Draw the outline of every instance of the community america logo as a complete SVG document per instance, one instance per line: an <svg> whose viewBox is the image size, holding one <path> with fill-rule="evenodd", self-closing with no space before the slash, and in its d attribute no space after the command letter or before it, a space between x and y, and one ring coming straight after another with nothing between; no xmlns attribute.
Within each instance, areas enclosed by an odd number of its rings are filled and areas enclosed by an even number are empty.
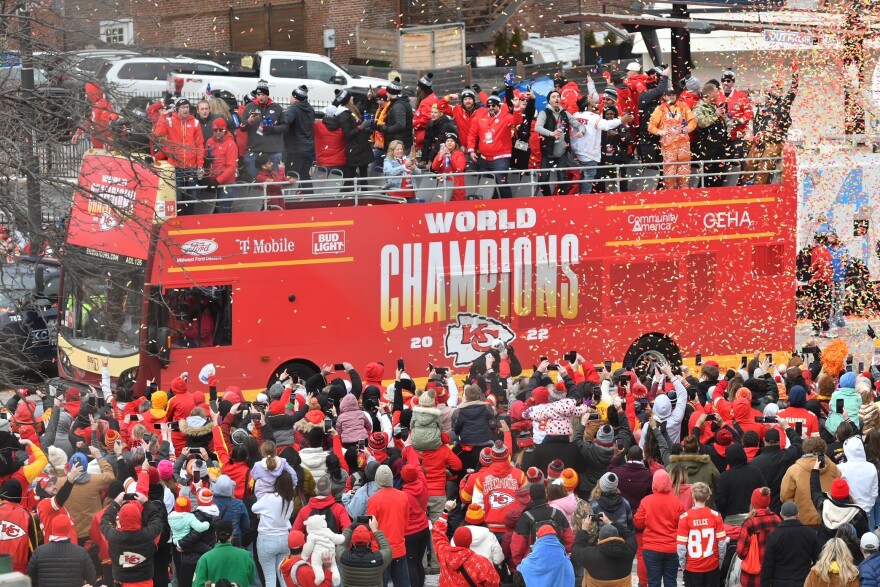
<svg viewBox="0 0 880 587"><path fill-rule="evenodd" d="M457 313L456 322L448 324L444 342L445 356L453 358L454 365L458 367L467 366L479 357L491 349L492 343L496 338L509 345L516 337L515 332L507 325L493 318L467 312Z"/></svg>

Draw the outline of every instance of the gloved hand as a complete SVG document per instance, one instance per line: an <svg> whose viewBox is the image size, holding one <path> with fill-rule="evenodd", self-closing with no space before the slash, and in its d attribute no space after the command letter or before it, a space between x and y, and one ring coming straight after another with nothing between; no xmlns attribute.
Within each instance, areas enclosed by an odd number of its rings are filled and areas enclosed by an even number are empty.
<svg viewBox="0 0 880 587"><path fill-rule="evenodd" d="M481 87L477 84L473 84L472 87L473 90L478 94L482 91Z"/></svg>

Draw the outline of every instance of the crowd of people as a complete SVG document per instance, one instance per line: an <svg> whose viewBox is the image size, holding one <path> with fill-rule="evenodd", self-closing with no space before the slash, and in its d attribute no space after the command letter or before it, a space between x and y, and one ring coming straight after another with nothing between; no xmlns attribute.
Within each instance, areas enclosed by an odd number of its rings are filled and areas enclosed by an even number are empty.
<svg viewBox="0 0 880 587"><path fill-rule="evenodd" d="M420 385L402 368L392 373L380 363L367 363L362 374L349 363L327 365L306 380L279 372L276 382L248 402L238 387L223 387L210 363L194 379L184 372L159 390L156 385L114 388L105 362L101 390L69 388L53 399L41 391L18 390L7 402L0 424L0 552L39 586L178 586L424 586L427 574L438 573L440 586L630 586L635 572L639 585L673 587L681 571L685 585L875 585L880 577L878 473L880 466L880 365L857 370L842 339L776 363L762 354L734 369L706 360L697 373L656 359L610 372L575 353L553 364L543 358L526 377L514 349L498 341L461 377L436 367Z"/></svg>
<svg viewBox="0 0 880 587"><path fill-rule="evenodd" d="M775 80L758 97L737 89L732 69L704 83L692 75L674 85L665 66L644 73L635 61L622 71L605 72L607 86L600 95L589 75L584 86L557 74L543 110L537 112L534 92L514 87L514 75L505 76L503 94L485 92L477 85L443 96L434 92L433 73L418 79L414 101L406 95L399 77L368 93L365 101L346 89L339 91L331 105L318 112L310 105L307 86L296 87L286 109L271 99L268 83L261 81L241 105L211 94L193 106L187 98L169 96L147 107L146 115L152 125L149 148L156 157L167 160L175 168L180 201L198 197L186 188L207 187L222 200L234 197L233 183L297 181L302 193L309 191L313 166L348 177L345 190L373 175L385 175L384 191L414 201L413 175L432 173L451 180L453 201L468 198L463 172L493 174L499 198L511 197L510 171L538 170L541 195L627 190L628 169L613 166L639 163L663 168L662 187L669 189L685 187L692 173L692 162L702 161L702 185L709 187L733 183L752 184L768 183L791 124L791 109L798 86L797 66L793 64L791 87L786 94L782 80ZM88 86L93 115L89 126L95 146L104 146L113 122L112 107L94 83ZM271 205L284 208L280 185L273 185ZM218 205L218 211L229 211L229 203Z"/></svg>

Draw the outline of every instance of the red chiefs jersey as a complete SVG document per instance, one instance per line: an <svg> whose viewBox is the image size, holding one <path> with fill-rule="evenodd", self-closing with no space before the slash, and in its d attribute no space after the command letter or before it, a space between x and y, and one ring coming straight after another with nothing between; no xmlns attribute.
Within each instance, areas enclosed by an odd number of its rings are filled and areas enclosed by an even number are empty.
<svg viewBox="0 0 880 587"><path fill-rule="evenodd" d="M820 431L817 416L806 408L790 407L782 410L777 414L778 418L784 418L788 421L790 426L795 427L799 421L802 425L802 437L806 438L810 436L818 436Z"/></svg>
<svg viewBox="0 0 880 587"><path fill-rule="evenodd" d="M70 529L68 536L73 544L78 544L77 532L73 523L73 518L64 506L57 507L55 497L51 498L45 498L38 501L36 506L36 510L43 535L43 544L49 543L49 529L54 518L62 514L71 519Z"/></svg>
<svg viewBox="0 0 880 587"><path fill-rule="evenodd" d="M494 462L487 470L485 475L477 477L474 486L473 503L482 506L485 513L485 522L490 531L497 533L502 533L506 531L504 519L507 508L516 504L516 491L526 485L526 478L523 472L506 462Z"/></svg>
<svg viewBox="0 0 880 587"><path fill-rule="evenodd" d="M33 539L36 535L35 523L32 515L22 507L10 502L1 502L0 507L0 553L12 555L13 570L22 573L26 573L30 555L37 545L33 543Z"/></svg>
<svg viewBox="0 0 880 587"><path fill-rule="evenodd" d="M718 549L718 544L727 539L722 517L719 513L707 507L692 508L680 516L677 538L678 544L687 546L685 570L697 573L709 572L720 568Z"/></svg>

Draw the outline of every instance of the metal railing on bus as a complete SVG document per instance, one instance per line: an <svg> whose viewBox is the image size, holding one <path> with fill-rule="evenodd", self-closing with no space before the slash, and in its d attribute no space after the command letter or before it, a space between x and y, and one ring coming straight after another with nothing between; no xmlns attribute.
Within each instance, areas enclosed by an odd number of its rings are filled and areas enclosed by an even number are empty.
<svg viewBox="0 0 880 587"><path fill-rule="evenodd" d="M372 171L368 178L348 178L339 170L317 166L312 169L312 179L301 181L297 174L291 173L295 182L239 183L223 186L222 190L201 186L180 188L183 195L178 204L184 214L209 214L215 212L238 212L313 206L346 206L383 203L428 202L445 202L464 191L466 199L479 200L492 199L500 188L508 188L512 198L541 197L543 187L552 194L578 191L571 188L588 182L602 187L601 191L613 193L624 191L652 191L660 189L664 176L662 163L650 164L636 163L596 166L596 177L588 181L578 176L585 168L577 166L543 169L492 171L474 171L447 174L424 171L406 177L411 183L410 188L391 187L388 182L402 176L385 177ZM690 163L690 173L675 177L686 179L689 188L730 187L745 183L775 184L781 182L781 158L697 160ZM721 164L720 168L710 167Z"/></svg>

